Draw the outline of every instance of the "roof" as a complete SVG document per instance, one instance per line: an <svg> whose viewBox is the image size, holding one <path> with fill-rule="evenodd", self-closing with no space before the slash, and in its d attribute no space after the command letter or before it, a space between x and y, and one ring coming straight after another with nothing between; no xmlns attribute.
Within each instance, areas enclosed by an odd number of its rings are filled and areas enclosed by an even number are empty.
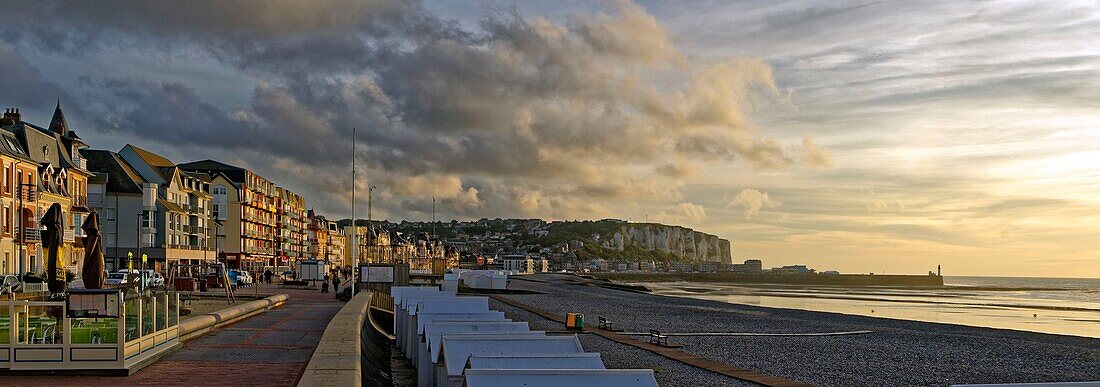
<svg viewBox="0 0 1100 387"><path fill-rule="evenodd" d="M229 180L235 183L244 183L247 170L243 168L208 159L204 160L180 164L178 166L183 169L189 171L196 171L209 174L220 173L224 175Z"/></svg>
<svg viewBox="0 0 1100 387"><path fill-rule="evenodd" d="M68 134L68 126L61 108L60 103L60 99L58 99L56 107L49 126L49 130L64 136Z"/></svg>
<svg viewBox="0 0 1100 387"><path fill-rule="evenodd" d="M415 310L409 307L409 315L413 315L419 313L477 313L489 311L488 302L488 297L456 297L452 295L451 297L438 298L425 298L417 300ZM418 328L418 334L424 330L422 326Z"/></svg>
<svg viewBox="0 0 1100 387"><path fill-rule="evenodd" d="M658 386L652 370L627 369L579 370L544 369L540 370L528 369L472 369L465 372L465 387L494 386L556 387L565 386L578 387L597 386L621 386L654 387Z"/></svg>
<svg viewBox="0 0 1100 387"><path fill-rule="evenodd" d="M497 336L489 340L484 337L472 336L464 336L444 337L441 342L442 358L448 375L454 376L461 375L469 356L476 354L499 355L537 353L584 353L583 349L576 335L568 336L512 337Z"/></svg>
<svg viewBox="0 0 1100 387"><path fill-rule="evenodd" d="M456 333L494 333L498 334L502 332L531 332L527 322L498 321L433 321L432 323L425 326L425 342L429 348L433 348L433 343L438 343L443 334ZM433 360L438 354L433 349Z"/></svg>
<svg viewBox="0 0 1100 387"><path fill-rule="evenodd" d="M107 188L107 193L129 193L138 194L142 193L141 185L146 182L131 166L116 153L105 150L99 150L83 149L79 151L86 160L89 170L93 171L99 174L106 174Z"/></svg>
<svg viewBox="0 0 1100 387"><path fill-rule="evenodd" d="M466 369L472 369L606 369L599 353L584 353L550 354L539 353L533 354L485 355L473 355L469 357Z"/></svg>
<svg viewBox="0 0 1100 387"><path fill-rule="evenodd" d="M484 331L482 332L459 332L443 333L438 340L424 344L430 345L429 350L432 352L428 355L433 363L438 363L442 348L441 342L445 338L451 339L464 338L474 338L484 340L494 340L498 338L535 337L546 337L546 331L506 331L500 332Z"/></svg>
<svg viewBox="0 0 1100 387"><path fill-rule="evenodd" d="M0 133L0 153L11 157L34 162L27 155L19 140L14 133L3 129Z"/></svg>
<svg viewBox="0 0 1100 387"><path fill-rule="evenodd" d="M167 211L181 213L187 213L178 205L162 198L157 198L157 202L164 207Z"/></svg>
<svg viewBox="0 0 1100 387"><path fill-rule="evenodd" d="M136 154L151 167L156 168L175 167L174 163L164 157L128 143L124 148L131 148L135 154Z"/></svg>

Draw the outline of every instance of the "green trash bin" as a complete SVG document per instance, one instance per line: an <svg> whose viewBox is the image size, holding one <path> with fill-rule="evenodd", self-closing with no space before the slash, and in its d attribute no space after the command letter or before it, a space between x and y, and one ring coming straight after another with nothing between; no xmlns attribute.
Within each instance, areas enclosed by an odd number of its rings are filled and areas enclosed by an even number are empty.
<svg viewBox="0 0 1100 387"><path fill-rule="evenodd" d="M567 313L566 326L567 330L584 330L584 315L580 313Z"/></svg>

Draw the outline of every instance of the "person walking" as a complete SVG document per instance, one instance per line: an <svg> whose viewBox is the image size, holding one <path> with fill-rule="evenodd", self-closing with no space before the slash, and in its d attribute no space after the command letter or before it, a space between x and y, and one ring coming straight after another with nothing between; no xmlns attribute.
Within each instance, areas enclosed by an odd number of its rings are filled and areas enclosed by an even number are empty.
<svg viewBox="0 0 1100 387"><path fill-rule="evenodd" d="M265 269L264 276L265 279L268 284L272 284L272 280L273 272L269 269Z"/></svg>
<svg viewBox="0 0 1100 387"><path fill-rule="evenodd" d="M323 280L321 288L321 293L325 293L329 292L329 283L330 277L329 275L325 275L323 279Z"/></svg>
<svg viewBox="0 0 1100 387"><path fill-rule="evenodd" d="M339 276L335 275L333 275L331 280L332 282L332 286L333 292L338 294L339 292L339 288L340 280Z"/></svg>

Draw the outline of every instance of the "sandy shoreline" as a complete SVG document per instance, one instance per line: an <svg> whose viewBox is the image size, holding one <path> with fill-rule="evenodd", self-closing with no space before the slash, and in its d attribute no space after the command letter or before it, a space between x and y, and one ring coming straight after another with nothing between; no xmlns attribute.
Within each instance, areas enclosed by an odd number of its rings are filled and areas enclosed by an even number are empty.
<svg viewBox="0 0 1100 387"><path fill-rule="evenodd" d="M510 287L545 292L537 295L508 295L511 299L555 313L581 312L594 324L597 316L605 316L629 331L645 331L648 327L670 332L727 332L804 333L872 330L871 334L840 336L790 336L676 337L687 352L721 362L765 373L821 385L946 385L954 383L1036 382L1100 380L1100 339L889 319L821 312L736 305L720 302L635 293L576 284L574 276L540 275L532 278L546 283L521 280L510 281ZM612 368L637 367L656 368L661 385L738 385L738 381L591 335L582 335L582 342L588 350L604 353L605 363ZM530 322L541 329L561 329L557 324L515 308L501 307L510 317Z"/></svg>

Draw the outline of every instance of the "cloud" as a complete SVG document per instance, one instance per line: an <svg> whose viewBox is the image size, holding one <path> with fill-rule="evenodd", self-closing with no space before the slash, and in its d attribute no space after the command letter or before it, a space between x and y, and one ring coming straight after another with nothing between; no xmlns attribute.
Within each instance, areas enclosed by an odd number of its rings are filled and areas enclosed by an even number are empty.
<svg viewBox="0 0 1100 387"><path fill-rule="evenodd" d="M769 197L768 193L762 192L755 189L743 189L731 199L728 200L727 208L732 207L739 207L744 211L746 220L750 220L754 215L762 210L781 206L782 203Z"/></svg>
<svg viewBox="0 0 1100 387"><path fill-rule="evenodd" d="M327 1L306 4L290 1L77 4L46 1L22 4L10 10L33 28L0 28L0 33L26 47L87 59L106 51L140 50L170 57L185 52L259 79L246 107L226 106L209 100L191 86L177 82L148 80L138 76L88 78L86 92L101 101L85 120L98 132L124 136L142 144L149 142L213 155L232 154L271 178L307 176L297 185L323 211L343 212L347 199L336 198L346 189L350 149L350 128L359 127L359 155L373 184L385 184L396 204L391 212L421 213L432 186L453 215L472 215L477 211L504 211L493 215L588 217L588 211L608 212L599 205L573 205L568 202L665 198L677 201L682 181L704 166L743 162L758 168L781 168L803 162L815 165L821 161L770 138L746 117L782 97L770 66L761 60L731 56L701 58L684 53L654 16L630 2L615 2L604 12L570 14L561 21L525 16L514 10L491 9L475 27L444 19L417 2L379 1ZM659 172L656 176L636 173L641 166ZM665 155L676 158L676 163L661 162Z"/></svg>

